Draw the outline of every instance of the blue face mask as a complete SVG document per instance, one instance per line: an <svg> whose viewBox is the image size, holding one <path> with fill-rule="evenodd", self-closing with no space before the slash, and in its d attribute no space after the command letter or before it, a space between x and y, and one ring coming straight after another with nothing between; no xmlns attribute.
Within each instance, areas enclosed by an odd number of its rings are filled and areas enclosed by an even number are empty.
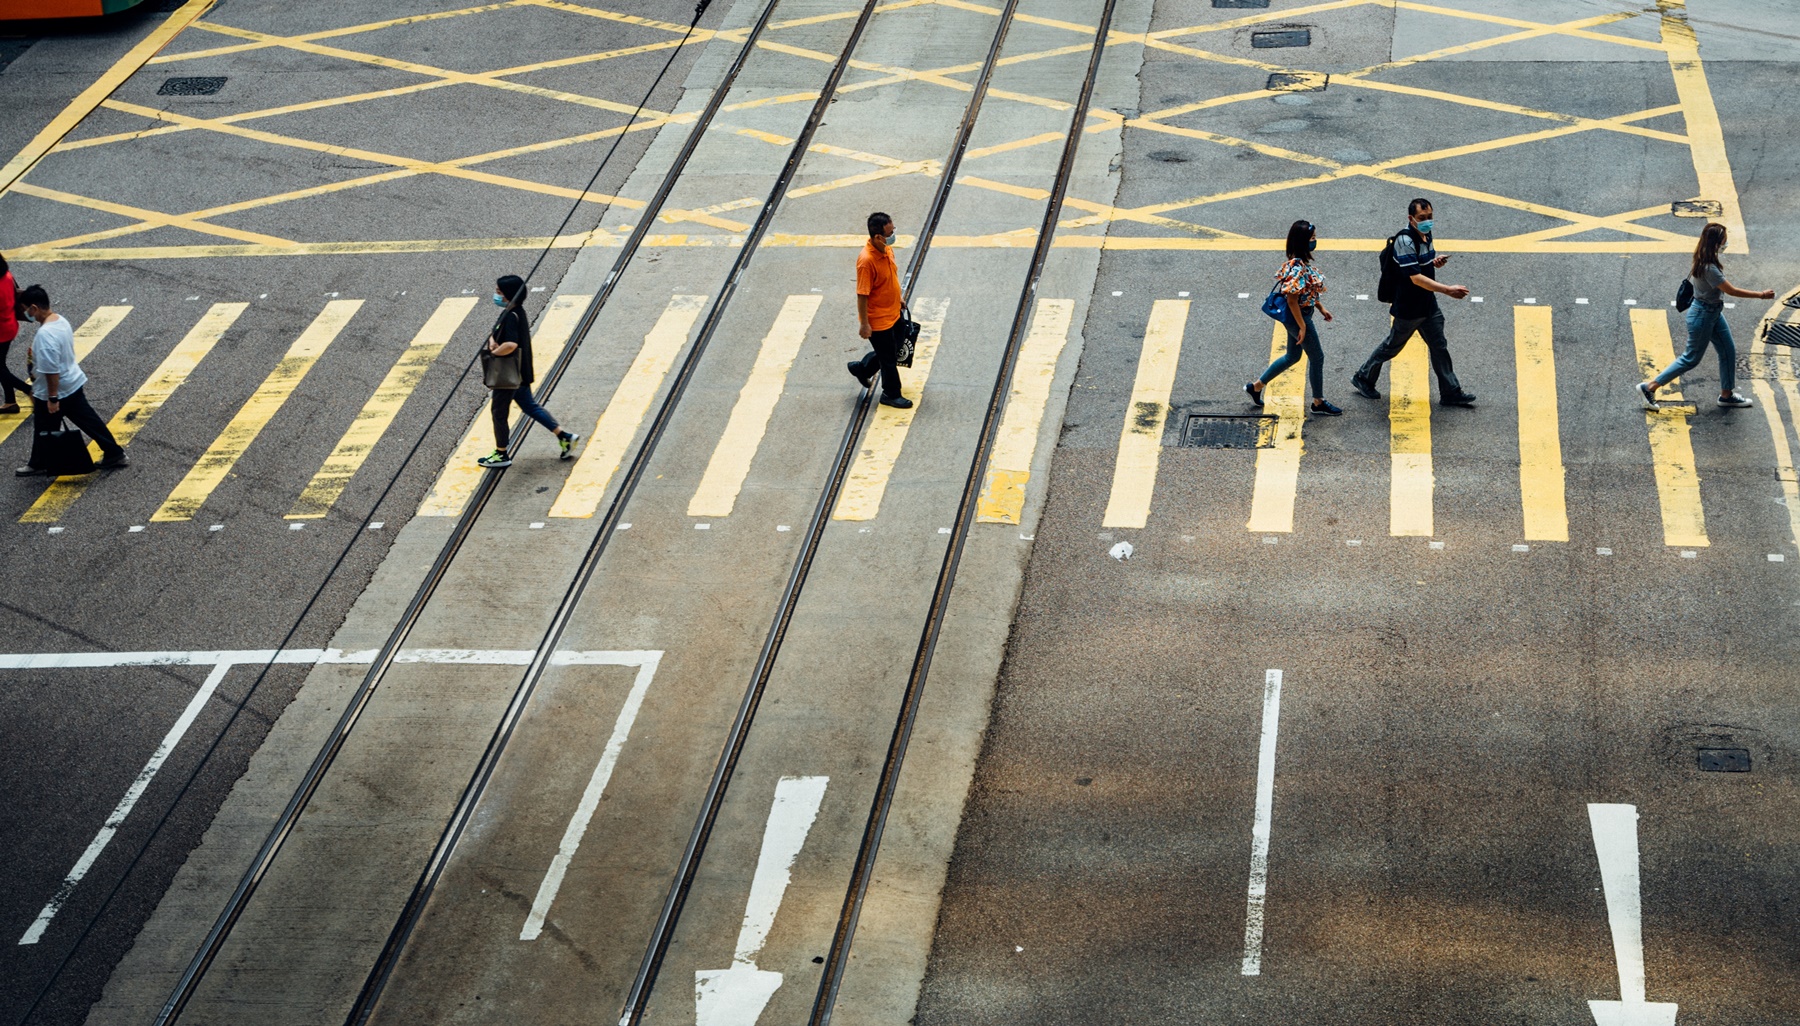
<svg viewBox="0 0 1800 1026"><path fill-rule="evenodd" d="M492 298L494 304L498 307L506 307L506 300L500 294L496 293Z"/></svg>
<svg viewBox="0 0 1800 1026"><path fill-rule="evenodd" d="M1309 245L1308 247L1309 251L1315 251L1317 247L1317 239L1313 239L1309 241Z"/></svg>
<svg viewBox="0 0 1800 1026"><path fill-rule="evenodd" d="M1429 234L1433 231L1434 221L1428 218L1417 223L1416 228L1420 233Z"/></svg>
<svg viewBox="0 0 1800 1026"><path fill-rule="evenodd" d="M889 233L884 236L884 243L888 246L893 246L897 237L896 233L890 231Z"/></svg>

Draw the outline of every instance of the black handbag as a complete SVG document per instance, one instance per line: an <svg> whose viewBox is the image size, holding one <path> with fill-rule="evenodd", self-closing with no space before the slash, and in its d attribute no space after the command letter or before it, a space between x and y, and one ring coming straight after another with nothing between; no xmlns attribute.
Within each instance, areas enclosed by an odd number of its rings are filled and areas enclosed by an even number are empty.
<svg viewBox="0 0 1800 1026"><path fill-rule="evenodd" d="M52 476L84 475L95 471L95 464L88 449L86 438L78 429L69 426L59 417L58 429L49 431L38 431L35 436L31 464Z"/></svg>
<svg viewBox="0 0 1800 1026"><path fill-rule="evenodd" d="M909 309L903 304L899 325L902 329L900 339L896 346L896 366L909 368L912 366L917 342L921 329L920 324L911 318Z"/></svg>
<svg viewBox="0 0 1800 1026"><path fill-rule="evenodd" d="M1677 289L1674 305L1679 312L1685 312L1692 304L1694 297L1694 291L1691 278L1683 278Z"/></svg>
<svg viewBox="0 0 1800 1026"><path fill-rule="evenodd" d="M505 355L496 355L484 347L481 353L484 386L492 390L516 390L523 385L522 360L522 349L516 347L513 352Z"/></svg>

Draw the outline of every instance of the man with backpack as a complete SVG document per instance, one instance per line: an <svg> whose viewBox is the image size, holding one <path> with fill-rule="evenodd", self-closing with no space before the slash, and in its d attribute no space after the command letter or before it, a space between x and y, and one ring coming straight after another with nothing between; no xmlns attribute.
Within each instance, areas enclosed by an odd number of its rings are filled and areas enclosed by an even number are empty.
<svg viewBox="0 0 1800 1026"><path fill-rule="evenodd" d="M1467 286L1439 284L1434 273L1450 259L1436 254L1433 244L1433 207L1428 199L1416 198L1408 206L1408 226L1388 240L1380 256L1381 273L1377 299L1390 303L1391 332L1350 379L1354 391L1368 399L1382 398L1375 387L1383 364L1397 356L1415 333L1423 337L1428 348L1432 367L1439 381L1440 404L1471 407L1477 397L1462 388L1454 372L1444 333L1444 317L1437 304L1437 293L1459 300L1469 295Z"/></svg>

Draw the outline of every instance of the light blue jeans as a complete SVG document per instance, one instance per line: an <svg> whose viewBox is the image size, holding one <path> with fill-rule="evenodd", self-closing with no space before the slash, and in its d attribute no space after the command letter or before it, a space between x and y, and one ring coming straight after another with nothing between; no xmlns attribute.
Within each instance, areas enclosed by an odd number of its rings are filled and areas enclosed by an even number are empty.
<svg viewBox="0 0 1800 1026"><path fill-rule="evenodd" d="M1688 339L1685 351L1654 379L1653 384L1660 388L1698 365L1710 344L1715 349L1719 363L1721 394L1733 391L1735 385L1736 357L1734 340L1723 314L1723 305L1709 306L1695 301L1686 312Z"/></svg>

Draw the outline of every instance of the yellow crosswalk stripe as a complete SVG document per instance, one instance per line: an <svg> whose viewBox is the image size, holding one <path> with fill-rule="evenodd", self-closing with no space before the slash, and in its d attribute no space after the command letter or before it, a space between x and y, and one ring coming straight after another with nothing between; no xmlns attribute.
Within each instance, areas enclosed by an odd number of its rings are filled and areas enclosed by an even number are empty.
<svg viewBox="0 0 1800 1026"><path fill-rule="evenodd" d="M213 306L152 373L149 378L118 411L108 424L119 445L126 446L185 380L247 307L248 303L220 303ZM20 522L53 523L61 519L94 479L86 475L58 477L20 518ZM90 442L90 450L95 457L99 456L99 446Z"/></svg>
<svg viewBox="0 0 1800 1026"><path fill-rule="evenodd" d="M1767 420L1777 461L1777 478L1781 488L1790 526L1796 545L1800 547L1800 476L1796 472L1788 436L1788 428L1777 405L1775 388L1759 374L1751 376L1750 384ZM1758 356L1772 363L1788 405L1788 419L1800 416L1800 383L1796 382L1791 359L1783 346L1778 353L1770 353L1759 337L1752 344L1753 359Z"/></svg>
<svg viewBox="0 0 1800 1026"><path fill-rule="evenodd" d="M1552 329L1552 312L1550 307L1515 305L1515 350L1519 427L1520 473L1524 534L1525 540L1568 541L1568 530L1564 465L1561 452Z"/></svg>
<svg viewBox="0 0 1800 1026"><path fill-rule="evenodd" d="M1390 424L1391 469L1390 498L1390 535L1395 536L1431 536L1434 532L1433 501L1434 479L1431 451L1430 395L1430 368L1427 347L1421 342L1407 346L1391 361Z"/></svg>
<svg viewBox="0 0 1800 1026"><path fill-rule="evenodd" d="M1698 475L1689 432L1688 409L1679 406L1644 411L1662 514L1665 545L1699 547L1708 546ZM1646 379L1652 378L1675 358L1666 313L1661 310L1632 309L1630 319L1639 365ZM1664 401L1680 402L1684 399L1672 382L1658 393Z"/></svg>
<svg viewBox="0 0 1800 1026"><path fill-rule="evenodd" d="M474 297L445 298L394 364L292 507L285 519L315 519L324 517L371 453L401 408L478 300Z"/></svg>
<svg viewBox="0 0 1800 1026"><path fill-rule="evenodd" d="M1277 417L1273 446L1258 449L1251 513L1247 526L1250 531L1260 533L1292 533L1299 466L1303 452L1304 396L1308 371L1308 358L1303 355L1299 361L1264 387L1264 410ZM1287 349L1287 331L1280 322L1273 327L1270 360L1274 359Z"/></svg>
<svg viewBox="0 0 1800 1026"><path fill-rule="evenodd" d="M151 517L152 522L186 521L193 517L301 382L303 378L362 305L362 300L334 300L318 315L289 348L286 354Z"/></svg>
<svg viewBox="0 0 1800 1026"><path fill-rule="evenodd" d="M977 508L978 522L1019 525L1042 423L1060 355L1065 347L1076 303L1068 299L1040 299L1037 304L1030 330L1021 348L1003 418L998 431Z"/></svg>
<svg viewBox="0 0 1800 1026"><path fill-rule="evenodd" d="M74 344L77 362L83 360L134 308L129 305L101 306L74 331ZM21 407L21 414L0 416L0 442L4 442L20 425L29 421L32 416L29 392L17 397ZM23 339L15 340L15 344L24 349Z"/></svg>
<svg viewBox="0 0 1800 1026"><path fill-rule="evenodd" d="M910 409L878 406L864 434L861 447L845 482L832 518L841 521L869 521L877 515L887 486L919 406ZM902 371L902 395L922 405L922 399L939 345L949 303L948 299L921 302L917 312L921 329L916 345L913 366Z"/></svg>
<svg viewBox="0 0 1800 1026"><path fill-rule="evenodd" d="M690 333L708 297L699 295L676 295L671 300L645 339L641 348L598 421L590 439L548 514L553 517L592 518L676 357L688 341Z"/></svg>
<svg viewBox="0 0 1800 1026"><path fill-rule="evenodd" d="M764 339L749 378L742 387L727 424L686 511L689 517L729 517L768 425L791 368L824 296L817 294L789 295Z"/></svg>
<svg viewBox="0 0 1800 1026"><path fill-rule="evenodd" d="M1154 303L1141 350L1131 400L1122 429L1108 505L1103 516L1103 527L1142 528L1146 525L1155 484L1164 428L1169 409L1168 403L1180 355L1190 304L1187 300L1159 300Z"/></svg>
<svg viewBox="0 0 1800 1026"><path fill-rule="evenodd" d="M485 471L475 461L495 448L489 409L485 402L477 412L418 511L419 516L458 516L475 491ZM532 338L534 369L548 367L560 354L591 299L591 295L558 295L540 318ZM515 412L512 422L515 429L523 418Z"/></svg>

